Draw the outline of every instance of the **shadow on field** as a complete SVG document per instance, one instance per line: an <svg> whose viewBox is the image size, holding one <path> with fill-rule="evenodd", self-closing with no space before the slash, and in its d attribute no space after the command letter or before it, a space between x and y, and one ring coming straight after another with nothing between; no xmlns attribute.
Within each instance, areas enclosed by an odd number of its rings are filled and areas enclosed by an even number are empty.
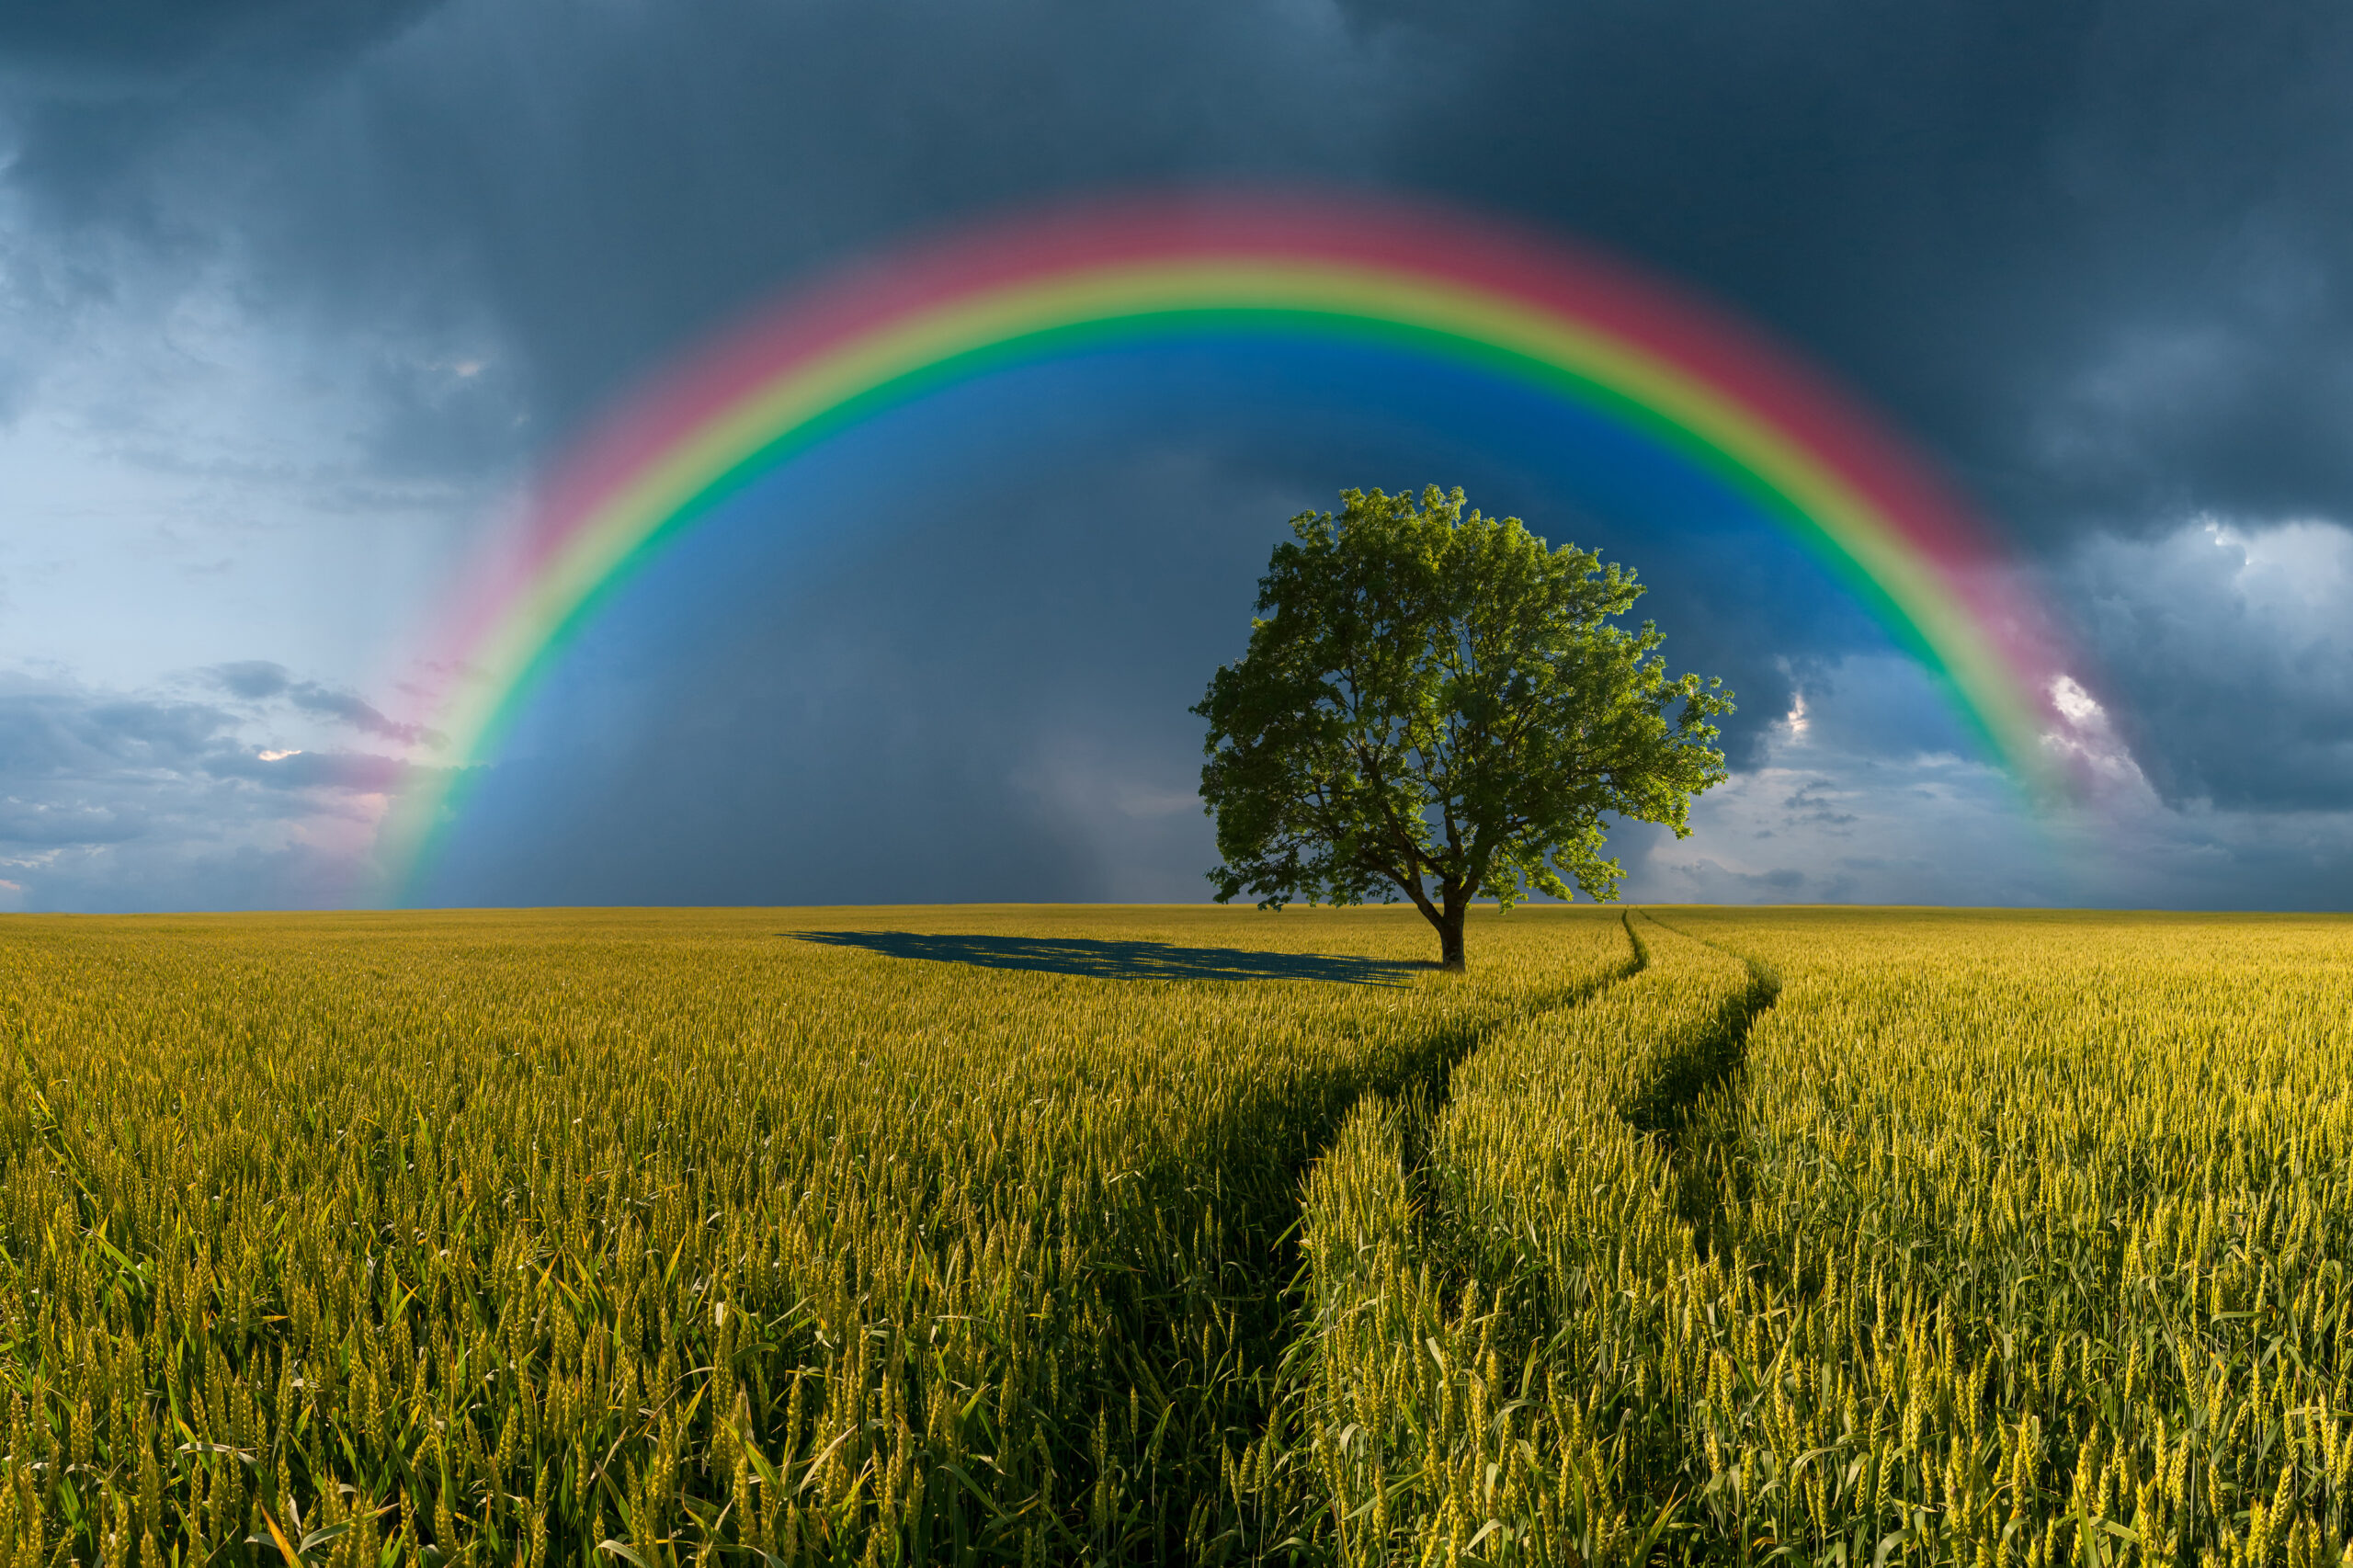
<svg viewBox="0 0 2353 1568"><path fill-rule="evenodd" d="M894 957L1120 980L1302 980L1394 986L1432 965L1419 960L1179 947L1156 942L882 932L790 932L801 940L865 949Z"/></svg>

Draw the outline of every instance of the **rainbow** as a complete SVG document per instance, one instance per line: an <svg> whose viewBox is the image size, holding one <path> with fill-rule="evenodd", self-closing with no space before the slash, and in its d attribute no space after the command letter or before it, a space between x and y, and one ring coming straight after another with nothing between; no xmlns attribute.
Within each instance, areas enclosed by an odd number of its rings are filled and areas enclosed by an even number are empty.
<svg viewBox="0 0 2353 1568"><path fill-rule="evenodd" d="M848 426L943 388L1017 365L1149 340L1240 334L1359 344L1448 362L1544 393L1615 424L1737 495L1808 547L1939 680L1992 751L2023 779L2045 775L2046 692L2055 671L2035 610L2007 585L1984 529L1893 437L1792 358L1718 313L1592 254L1451 212L1399 201L1197 195L1066 209L957 235L873 262L733 329L596 425L550 476L504 553L477 571L432 663L454 674L434 716L455 764L397 801L378 854L403 889L431 858L436 836L544 672L639 565L762 475Z"/></svg>

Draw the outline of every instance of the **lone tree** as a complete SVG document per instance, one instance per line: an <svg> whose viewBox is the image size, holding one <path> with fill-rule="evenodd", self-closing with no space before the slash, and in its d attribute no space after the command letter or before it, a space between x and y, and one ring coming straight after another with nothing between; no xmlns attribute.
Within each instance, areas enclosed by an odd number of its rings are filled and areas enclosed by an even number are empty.
<svg viewBox="0 0 2353 1568"><path fill-rule="evenodd" d="M1224 863L1210 873L1222 903L1247 891L1260 904L1411 901L1438 931L1444 967L1462 969L1464 915L1475 896L1509 907L1530 888L1567 901L1571 881L1595 900L1615 899L1623 868L1604 857L1603 813L1665 824L1685 836L1688 799L1726 777L1711 719L1732 707L1720 680L1666 674L1650 622L1635 632L1611 623L1644 591L1631 574L1572 546L1551 550L1518 520L1464 512L1464 493L1427 488L1420 498L1346 490L1342 513L1302 513L1261 582L1250 644L1240 663L1218 670L1196 712L1210 722L1201 788Z"/></svg>

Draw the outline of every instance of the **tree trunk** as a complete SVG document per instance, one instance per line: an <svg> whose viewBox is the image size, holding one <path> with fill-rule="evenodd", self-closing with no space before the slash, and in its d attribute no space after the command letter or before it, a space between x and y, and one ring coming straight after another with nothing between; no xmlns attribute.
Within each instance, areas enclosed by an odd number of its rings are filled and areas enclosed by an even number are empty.
<svg viewBox="0 0 2353 1568"><path fill-rule="evenodd" d="M1463 972L1466 968L1464 949L1464 923L1467 904L1449 900L1436 922L1441 943L1441 967L1450 972Z"/></svg>

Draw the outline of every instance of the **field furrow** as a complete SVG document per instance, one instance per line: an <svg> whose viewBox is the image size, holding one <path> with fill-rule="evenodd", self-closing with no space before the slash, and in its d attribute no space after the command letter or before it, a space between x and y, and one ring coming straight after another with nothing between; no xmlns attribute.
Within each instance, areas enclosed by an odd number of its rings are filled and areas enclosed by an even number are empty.
<svg viewBox="0 0 2353 1568"><path fill-rule="evenodd" d="M1641 971L1581 1007L1543 1015L1501 1033L1457 1069L1447 1102L1362 1100L1309 1184L1304 1221L1313 1306L1299 1369L1299 1531L1325 1561L1372 1565L1438 1549L1451 1556L1556 1564L1644 1557L1673 1514L1662 1505L1683 1465L1681 1426L1657 1397L1664 1334L1657 1320L1694 1258L1673 1151L1688 1108L1732 1070L1752 1019L1771 999L1744 962L1663 927L1628 919Z"/></svg>

